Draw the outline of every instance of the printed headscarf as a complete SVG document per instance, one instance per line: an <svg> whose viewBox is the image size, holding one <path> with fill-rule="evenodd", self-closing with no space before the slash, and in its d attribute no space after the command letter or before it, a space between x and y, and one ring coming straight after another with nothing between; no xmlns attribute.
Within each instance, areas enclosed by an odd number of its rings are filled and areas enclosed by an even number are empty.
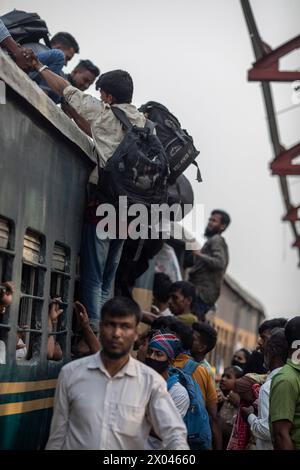
<svg viewBox="0 0 300 470"><path fill-rule="evenodd" d="M158 331L151 339L148 345L149 348L157 349L167 354L168 358L172 360L182 351L182 344L180 340L173 333L161 331Z"/></svg>

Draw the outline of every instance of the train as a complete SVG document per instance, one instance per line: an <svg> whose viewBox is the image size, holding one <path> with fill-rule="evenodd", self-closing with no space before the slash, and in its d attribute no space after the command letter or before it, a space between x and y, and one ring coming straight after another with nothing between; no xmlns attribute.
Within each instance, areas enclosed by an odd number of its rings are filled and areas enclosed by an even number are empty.
<svg viewBox="0 0 300 470"><path fill-rule="evenodd" d="M0 79L5 85L5 103L0 106L0 282L13 281L16 286L12 304L0 320L0 339L5 350L3 362L0 366L0 449L39 449L44 447L48 434L52 411L54 394L57 378L62 365L71 359L72 319L74 291L78 274L78 261L86 188L90 172L94 166L92 143L9 58L0 49ZM54 335L62 350L62 357L60 361L47 360L48 320L49 300L60 296L63 312ZM16 354L16 344L21 336L27 350L25 355Z"/></svg>

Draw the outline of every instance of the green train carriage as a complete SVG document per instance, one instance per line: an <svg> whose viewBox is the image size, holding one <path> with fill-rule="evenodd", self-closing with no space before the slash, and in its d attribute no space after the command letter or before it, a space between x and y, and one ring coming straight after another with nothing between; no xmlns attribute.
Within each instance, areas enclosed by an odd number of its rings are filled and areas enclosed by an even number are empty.
<svg viewBox="0 0 300 470"><path fill-rule="evenodd" d="M89 175L94 165L92 157L92 143L48 98L5 54L0 51L0 80L6 84L6 104L0 104L0 282L12 280L16 287L12 305L0 319L0 338L2 346L2 360L0 366L0 449L42 449L47 439L52 412L54 392L58 374L63 364L71 359L72 307L87 183ZM49 300L57 296L61 297L64 312L60 318L55 336L62 349L62 361L47 360L48 323L48 310ZM27 350L26 357L16 357L16 343L21 334Z"/></svg>

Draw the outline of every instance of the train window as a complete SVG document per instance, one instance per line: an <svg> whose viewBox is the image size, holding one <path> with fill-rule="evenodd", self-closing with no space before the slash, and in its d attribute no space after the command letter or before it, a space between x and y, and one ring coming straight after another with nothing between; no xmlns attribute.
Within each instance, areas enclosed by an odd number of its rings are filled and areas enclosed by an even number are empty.
<svg viewBox="0 0 300 470"><path fill-rule="evenodd" d="M13 224L8 220L0 216L0 281L11 281L12 271L12 263L14 252L12 248L13 242Z"/></svg>
<svg viewBox="0 0 300 470"><path fill-rule="evenodd" d="M40 349L42 330L42 316L44 280L46 267L44 263L45 242L42 236L30 230L27 230L24 237L22 270L21 281L21 296L19 310L17 341L17 351L16 356L18 360L28 360L34 357L38 357L40 353Z"/></svg>
<svg viewBox="0 0 300 470"><path fill-rule="evenodd" d="M14 254L13 247L13 239L14 227L13 223L0 215L0 289L1 287L0 298L4 297L5 290L5 286L1 285L3 282L12 280L12 266ZM9 307L2 305L0 308L0 364L6 364L6 357L8 333L10 328L10 322Z"/></svg>
<svg viewBox="0 0 300 470"><path fill-rule="evenodd" d="M9 229L8 222L5 220L0 218L0 250L2 247L2 250L6 250L8 246L9 234ZM4 269L5 265L5 252L2 252L0 258L0 280L3 280Z"/></svg>
<svg viewBox="0 0 300 470"><path fill-rule="evenodd" d="M50 325L55 345L53 345L52 351L54 350L53 354L48 355L49 359L59 360L61 355L64 355L66 348L67 321L65 313L68 303L68 295L70 275L70 249L62 244L55 242L52 260L50 294L52 299L60 298L60 308L63 309L63 313L58 318L57 324L53 325Z"/></svg>

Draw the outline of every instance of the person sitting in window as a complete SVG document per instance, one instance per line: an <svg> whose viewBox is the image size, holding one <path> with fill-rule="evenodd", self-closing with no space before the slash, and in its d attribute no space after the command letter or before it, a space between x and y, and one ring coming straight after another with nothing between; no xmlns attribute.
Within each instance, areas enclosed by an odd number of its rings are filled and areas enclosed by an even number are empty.
<svg viewBox="0 0 300 470"><path fill-rule="evenodd" d="M26 332L24 331L18 331L17 334L16 354L16 359L19 360L26 359L27 354L26 339ZM30 329L30 325L22 325L19 327L25 330L26 329Z"/></svg>

